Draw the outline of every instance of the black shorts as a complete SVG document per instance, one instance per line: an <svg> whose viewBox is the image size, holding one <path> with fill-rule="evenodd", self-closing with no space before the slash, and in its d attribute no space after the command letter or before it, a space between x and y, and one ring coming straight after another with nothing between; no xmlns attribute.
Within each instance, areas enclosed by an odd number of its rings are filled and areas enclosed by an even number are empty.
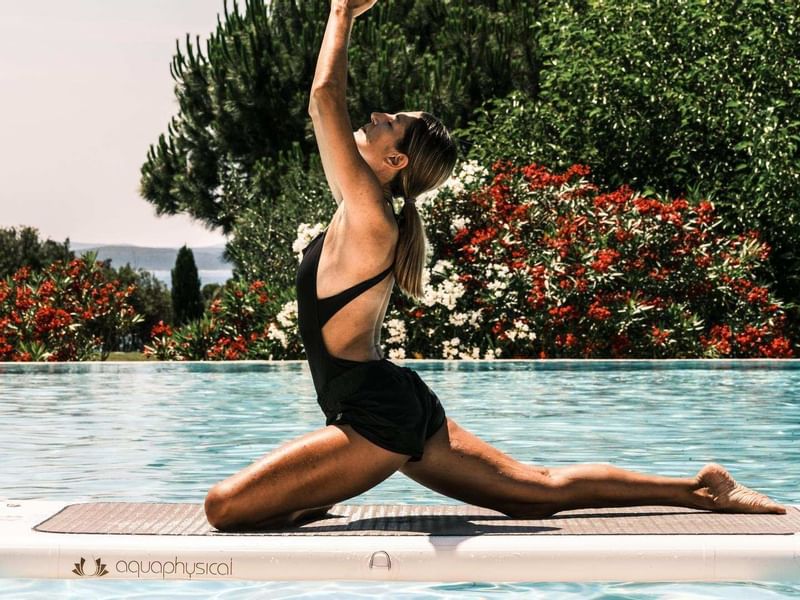
<svg viewBox="0 0 800 600"><path fill-rule="evenodd" d="M391 363L388 359L370 361L351 369L329 381L317 401L326 416L326 425L338 424L349 425L357 432L378 446L394 452L410 455L410 461L418 461L422 458L424 443L445 424L445 412L437 396L412 369Z"/></svg>

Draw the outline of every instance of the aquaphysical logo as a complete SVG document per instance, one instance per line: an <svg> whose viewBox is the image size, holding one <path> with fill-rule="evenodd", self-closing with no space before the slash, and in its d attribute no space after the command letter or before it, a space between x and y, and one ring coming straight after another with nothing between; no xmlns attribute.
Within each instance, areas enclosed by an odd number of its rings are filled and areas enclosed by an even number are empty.
<svg viewBox="0 0 800 600"><path fill-rule="evenodd" d="M81 557L80 562L75 564L75 568L71 571L79 576L86 577L100 577L108 574L108 570L106 569L106 565L101 562L101 558L95 559L95 570L93 573L87 572L84 568L86 562L85 558Z"/></svg>

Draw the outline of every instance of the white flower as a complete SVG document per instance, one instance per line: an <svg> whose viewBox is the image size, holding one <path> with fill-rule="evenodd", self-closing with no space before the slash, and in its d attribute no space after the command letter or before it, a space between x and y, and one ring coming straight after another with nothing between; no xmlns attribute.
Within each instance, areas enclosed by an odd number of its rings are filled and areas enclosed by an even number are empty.
<svg viewBox="0 0 800 600"><path fill-rule="evenodd" d="M439 304L443 305L449 310L454 310L458 299L462 297L465 292L465 287L458 281L459 273L453 273L449 278L443 281L437 286L432 286L428 283L423 286L423 298L422 302L429 307Z"/></svg>
<svg viewBox="0 0 800 600"><path fill-rule="evenodd" d="M451 175L441 186L439 189L442 190L448 190L455 194L459 194L464 190L464 186L457 176Z"/></svg>
<svg viewBox="0 0 800 600"><path fill-rule="evenodd" d="M496 356L495 355L495 349L489 349L488 348L484 356L484 359L490 360L494 360Z"/></svg>
<svg viewBox="0 0 800 600"><path fill-rule="evenodd" d="M474 347L469 351L463 351L458 354L459 358L466 360L476 360L480 358L480 350L478 347Z"/></svg>
<svg viewBox="0 0 800 600"><path fill-rule="evenodd" d="M493 279L487 284L487 288L495 293L494 296L501 296L507 287L507 280L503 279Z"/></svg>
<svg viewBox="0 0 800 600"><path fill-rule="evenodd" d="M459 173L459 180L465 185L471 185L481 180L486 178L489 174L488 170L475 160L462 162Z"/></svg>
<svg viewBox="0 0 800 600"><path fill-rule="evenodd" d="M388 354L390 359L404 359L406 355L404 348L400 347L400 348L389 349Z"/></svg>
<svg viewBox="0 0 800 600"><path fill-rule="evenodd" d="M436 264L431 268L431 272L440 275L445 275L447 270L452 269L453 265L452 261L442 259L436 262Z"/></svg>
<svg viewBox="0 0 800 600"><path fill-rule="evenodd" d="M406 323L399 319L389 319L386 323L386 325L389 335L386 341L389 344L396 344L405 342L406 338Z"/></svg>
<svg viewBox="0 0 800 600"><path fill-rule="evenodd" d="M488 170L486 169L476 161L470 160L462 163L457 171L442 184L441 189L449 190L454 194L458 194L464 191L466 187L481 183L489 174Z"/></svg>
<svg viewBox="0 0 800 600"><path fill-rule="evenodd" d="M459 327L463 325L467 321L468 315L465 313L454 312L450 313L449 322L451 324Z"/></svg>
<svg viewBox="0 0 800 600"><path fill-rule="evenodd" d="M276 317L281 326L285 328L289 328L293 327L297 319L297 300L293 300L286 303Z"/></svg>
<svg viewBox="0 0 800 600"><path fill-rule="evenodd" d="M458 338L453 338L450 340L445 340L442 342L443 354L443 358L448 359L456 358L458 355L458 351L457 346L460 341Z"/></svg>
<svg viewBox="0 0 800 600"><path fill-rule="evenodd" d="M470 219L465 217L460 216L453 219L450 224L451 233L455 233L461 229L465 228L470 222Z"/></svg>
<svg viewBox="0 0 800 600"><path fill-rule="evenodd" d="M523 339L536 340L536 334L530 330L528 323L522 319L515 319L510 329L506 333L509 337L509 339L513 340L517 337Z"/></svg>
<svg viewBox="0 0 800 600"><path fill-rule="evenodd" d="M469 318L470 325L475 329L480 329L482 324L481 321L481 310L480 309L471 312Z"/></svg>
<svg viewBox="0 0 800 600"><path fill-rule="evenodd" d="M302 250L318 235L325 229L325 225L322 223L318 223L314 225L310 225L302 222L298 227L297 233L297 237L292 246L293 251L298 255L298 262L302 261Z"/></svg>
<svg viewBox="0 0 800 600"><path fill-rule="evenodd" d="M273 323L270 323L268 330L268 335L270 338L277 339L282 346L286 348L288 344L288 340L286 335L284 331L279 328Z"/></svg>

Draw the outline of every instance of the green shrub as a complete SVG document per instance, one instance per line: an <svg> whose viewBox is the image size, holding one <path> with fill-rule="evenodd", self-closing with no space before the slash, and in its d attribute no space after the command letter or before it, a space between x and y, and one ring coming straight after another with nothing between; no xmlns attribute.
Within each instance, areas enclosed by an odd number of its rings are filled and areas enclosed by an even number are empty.
<svg viewBox="0 0 800 600"><path fill-rule="evenodd" d="M263 281L246 282L231 278L224 287L221 296L213 300L203 317L182 327L174 328L162 322L153 327L150 344L145 347L145 354L161 360L223 360L300 358L304 356L296 328L296 301L286 299L272 292Z"/></svg>
<svg viewBox="0 0 800 600"><path fill-rule="evenodd" d="M776 293L786 300L800 301L800 158L800 53L800 4L775 0L679 0L675 2L605 0L574 9L566 2L543 9L538 39L543 62L538 98L521 93L489 104L461 134L475 144L469 156L485 165L500 157L531 158L560 170L575 162L589 165L598 184L611 188L626 184L672 197L686 196L690 200L710 199L724 219L723 229L738 233L757 228L773 249L769 261L777 282Z"/></svg>
<svg viewBox="0 0 800 600"><path fill-rule="evenodd" d="M12 276L0 281L0 360L27 361L67 361L92 359L97 353L104 361L119 338L142 320L129 302L134 286L122 287L119 280L108 278L104 264L94 260L96 255L91 254L68 262L56 261L37 274L24 266Z"/></svg>
<svg viewBox="0 0 800 600"><path fill-rule="evenodd" d="M12 227L10 228L0 228L0 278L8 277L19 271L23 267L28 267L34 272L40 272L53 262L59 260L66 262L74 259L74 254L69 248L69 240L59 243L49 239L40 241L38 230L31 227L23 227L18 230Z"/></svg>
<svg viewBox="0 0 800 600"><path fill-rule="evenodd" d="M722 235L713 205L705 200L692 206L683 198L668 200L638 195L628 185L604 194L585 178L590 169L576 164L560 175L536 164L498 162L489 171L474 163L463 164L459 174L420 207L428 226L435 261L427 276L422 303L412 303L398 295L388 316L386 345L390 357L496 358L501 357L689 358L698 357L791 357L799 347L786 335L783 305L758 278L770 250L754 231L738 236Z"/></svg>

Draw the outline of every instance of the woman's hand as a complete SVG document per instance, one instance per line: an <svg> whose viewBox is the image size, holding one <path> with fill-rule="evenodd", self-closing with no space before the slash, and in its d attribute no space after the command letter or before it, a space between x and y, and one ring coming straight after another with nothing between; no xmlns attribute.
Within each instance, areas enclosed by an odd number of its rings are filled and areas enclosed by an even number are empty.
<svg viewBox="0 0 800 600"><path fill-rule="evenodd" d="M332 4L337 7L337 5L350 10L353 17L357 17L372 8L377 2L377 0L333 0Z"/></svg>

